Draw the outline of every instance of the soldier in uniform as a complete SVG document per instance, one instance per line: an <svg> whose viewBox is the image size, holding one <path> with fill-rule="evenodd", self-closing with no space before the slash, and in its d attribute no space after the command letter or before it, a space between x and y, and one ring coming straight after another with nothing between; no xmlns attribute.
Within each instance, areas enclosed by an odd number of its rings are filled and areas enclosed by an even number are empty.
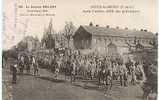
<svg viewBox="0 0 159 100"><path fill-rule="evenodd" d="M56 59L55 66L55 78L57 81L58 77L60 65L60 62L57 60Z"/></svg>
<svg viewBox="0 0 159 100"><path fill-rule="evenodd" d="M134 64L130 67L131 71L131 82L134 86L136 83L136 72L135 74L136 68L135 63L132 63Z"/></svg>
<svg viewBox="0 0 159 100"><path fill-rule="evenodd" d="M101 82L102 74L102 63L99 59L98 62L97 67L98 73L97 71L98 75L98 79L99 85L101 83L100 80Z"/></svg>
<svg viewBox="0 0 159 100"><path fill-rule="evenodd" d="M24 68L24 57L22 56L21 55L19 64L20 68L20 73L23 74Z"/></svg>
<svg viewBox="0 0 159 100"><path fill-rule="evenodd" d="M125 87L126 86L128 85L128 71L125 65L126 64L122 64L123 75L123 79L124 83L123 81Z"/></svg>
<svg viewBox="0 0 159 100"><path fill-rule="evenodd" d="M71 57L69 56L66 60L65 75L65 80L68 78L66 77L71 75L70 68L71 70Z"/></svg>
<svg viewBox="0 0 159 100"><path fill-rule="evenodd" d="M29 61L30 57L28 56L26 56L26 61L25 59L26 63L26 68L28 75L30 72L30 61L29 63L30 59Z"/></svg>
<svg viewBox="0 0 159 100"><path fill-rule="evenodd" d="M117 80L118 78L117 65L118 67L117 63L114 62L112 65L113 76L114 77L112 78Z"/></svg>
<svg viewBox="0 0 159 100"><path fill-rule="evenodd" d="M39 73L38 65L34 56L32 59L32 65L34 69L34 75L38 75Z"/></svg>
<svg viewBox="0 0 159 100"><path fill-rule="evenodd" d="M119 75L120 81L120 85L123 86L123 80L124 76L123 78L124 74L123 70L122 66L123 67L121 63L120 62L118 68L119 66Z"/></svg>
<svg viewBox="0 0 159 100"><path fill-rule="evenodd" d="M76 61L74 60L73 59L72 64L71 68L72 66L71 77L71 82L75 82L76 78Z"/></svg>
<svg viewBox="0 0 159 100"><path fill-rule="evenodd" d="M12 64L12 73L13 77L12 78L12 83L15 84L16 84L17 76L17 62L14 62L13 66Z"/></svg>
<svg viewBox="0 0 159 100"><path fill-rule="evenodd" d="M92 65L91 75L91 79L93 79L95 75L96 65L95 60L93 60Z"/></svg>

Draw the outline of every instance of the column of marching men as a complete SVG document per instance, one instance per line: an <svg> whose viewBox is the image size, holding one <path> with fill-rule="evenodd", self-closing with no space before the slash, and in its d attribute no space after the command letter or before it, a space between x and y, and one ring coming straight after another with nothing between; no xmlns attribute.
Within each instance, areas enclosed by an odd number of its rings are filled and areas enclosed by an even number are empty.
<svg viewBox="0 0 159 100"><path fill-rule="evenodd" d="M36 57L35 56L21 55L18 57L18 63L17 63L20 75L21 74L25 73L24 72L25 69L27 73L30 74L31 74L31 70L32 72L32 74L36 76L37 75L39 75L39 64Z"/></svg>
<svg viewBox="0 0 159 100"><path fill-rule="evenodd" d="M113 84L113 80L119 80L121 86L127 86L130 84L136 85L138 79L141 80L145 80L145 73L143 68L143 64L140 62L132 62L128 64L121 61L120 62L116 60L111 61L111 60L106 58L106 57L102 59L97 57L95 57L92 55L75 55L67 56L61 55L63 56L58 55L54 56L49 55L43 56L32 56L22 55L18 57L18 66L20 74L23 74L24 70L29 74L31 73L36 76L41 74L39 72L39 67L43 67L48 69L52 71L54 74L54 78L57 79L58 79L59 75L59 73L64 75L65 79L66 80L70 79L71 82L75 82L78 79L84 79L93 80L97 80L99 84L109 85L110 87L111 88ZM32 69L32 73L31 71Z"/></svg>
<svg viewBox="0 0 159 100"><path fill-rule="evenodd" d="M37 55L21 54L17 57L19 58L8 59L9 63L10 61L12 62L8 64L9 66L12 73L12 80L13 84L16 84L17 76L18 72L21 76L25 73L30 74L34 76L40 76L40 72L42 68L44 68L51 72L54 76L49 76L57 80L62 78L66 80L66 81L70 81L71 83L80 81L81 80L86 80L83 82L87 83L87 80L91 80L88 82L94 82L98 83L98 86L102 86L106 87L107 90L111 89L115 84L120 84L120 86L126 87L131 85L135 85L139 83L140 83L141 87L143 90L143 98L146 98L150 95L148 94L157 93L157 61L151 61L143 62L143 63L139 61L137 62L133 61L129 61L125 63L121 60L117 59L112 60L106 57L96 57L92 54L93 55L80 55L72 54L71 56L65 55L49 55L45 54ZM4 62L8 61L6 60L7 61L3 61L4 67L6 64Z"/></svg>

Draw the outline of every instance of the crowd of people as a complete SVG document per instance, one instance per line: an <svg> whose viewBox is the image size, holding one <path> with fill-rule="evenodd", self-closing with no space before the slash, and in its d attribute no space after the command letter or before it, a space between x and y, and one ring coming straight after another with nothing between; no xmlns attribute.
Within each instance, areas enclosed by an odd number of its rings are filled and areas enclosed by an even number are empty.
<svg viewBox="0 0 159 100"><path fill-rule="evenodd" d="M28 55L24 54L26 55L19 55L18 58L16 66L15 66L18 70L20 74L23 74L25 69L28 74L32 74L31 73L35 76L40 75L39 70L39 68L45 68L54 73L54 79L58 79L60 73L64 76L65 80L70 80L72 84L72 82L74 82L79 79L91 80L95 80L97 81L99 85L103 85L108 87L110 90L113 84L113 80L118 80L120 81L120 85L126 87L130 85L134 85L140 82L144 82L149 79L152 79L152 73L154 73L154 68L158 68L153 66L156 66L152 63L148 65L142 62L129 61L124 63L121 59L112 59L105 57L96 57L93 55L69 55L71 56L65 55ZM144 91L149 91L144 88L143 87ZM16 80L15 76L13 80ZM154 91L156 91L155 88Z"/></svg>
<svg viewBox="0 0 159 100"><path fill-rule="evenodd" d="M120 60L117 59L113 60L109 59L105 57L102 58L96 57L92 55L73 55L69 56L61 55L63 56L58 55L52 56L47 55L45 56L32 56L22 55L18 57L18 66L20 73L24 73L23 72L25 68L27 72L30 73L30 69L33 68L33 75L38 75L39 73L38 74L39 67L47 68L48 69L54 73L55 73L55 78L58 78L58 74L60 73L65 75L65 79L66 78L69 76L72 76L71 81L75 81L77 79L75 78L92 79L98 79L99 83L103 83L101 81L105 82L105 84L109 84L107 83L112 81L111 80L115 79L119 79L121 85L127 86L129 82L133 84L136 84L137 80L143 80L143 82L146 78L145 71L143 63L139 62L132 62L130 61L126 63L124 63Z"/></svg>

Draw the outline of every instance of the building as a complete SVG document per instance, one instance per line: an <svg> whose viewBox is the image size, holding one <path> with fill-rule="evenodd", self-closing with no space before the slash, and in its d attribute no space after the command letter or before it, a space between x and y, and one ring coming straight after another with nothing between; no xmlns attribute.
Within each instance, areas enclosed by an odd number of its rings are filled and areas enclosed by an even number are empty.
<svg viewBox="0 0 159 100"><path fill-rule="evenodd" d="M30 52L33 51L38 50L40 47L40 43L37 37L35 38L31 36L28 36L24 37L24 39L18 43L17 48L18 46L19 50L24 51L25 51L25 50Z"/></svg>
<svg viewBox="0 0 159 100"><path fill-rule="evenodd" d="M99 25L93 26L93 24L89 24L91 25L86 25L82 26L82 25L78 28L73 37L73 41L75 49L88 52L94 52L97 54L101 55L114 57L121 56L123 57L124 55L129 53L130 50L134 48L134 46L139 45L144 48L152 48L152 45L150 45L150 41L151 42L154 40L155 36L152 32L148 32L147 30L139 30L141 31L135 30L129 30L128 28L122 29L121 29L118 27L114 28L110 28L110 26L100 27Z"/></svg>

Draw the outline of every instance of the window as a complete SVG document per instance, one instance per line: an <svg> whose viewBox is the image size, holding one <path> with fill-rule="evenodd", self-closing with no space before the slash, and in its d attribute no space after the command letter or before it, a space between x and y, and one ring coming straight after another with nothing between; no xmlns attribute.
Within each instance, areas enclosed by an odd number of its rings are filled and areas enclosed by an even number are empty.
<svg viewBox="0 0 159 100"><path fill-rule="evenodd" d="M82 42L81 45L82 49L84 49L84 40L80 41Z"/></svg>
<svg viewBox="0 0 159 100"><path fill-rule="evenodd" d="M96 44L98 44L98 39L94 40L96 41Z"/></svg>
<svg viewBox="0 0 159 100"><path fill-rule="evenodd" d="M148 43L153 43L153 41L152 40L148 40Z"/></svg>
<svg viewBox="0 0 159 100"><path fill-rule="evenodd" d="M105 38L104 40L106 44L107 40L107 39Z"/></svg>
<svg viewBox="0 0 159 100"><path fill-rule="evenodd" d="M98 40L101 41L101 37L99 37Z"/></svg>
<svg viewBox="0 0 159 100"><path fill-rule="evenodd" d="M111 41L111 38L109 38L109 41Z"/></svg>
<svg viewBox="0 0 159 100"><path fill-rule="evenodd" d="M97 44L97 40L95 39L93 39L95 44Z"/></svg>
<svg viewBox="0 0 159 100"><path fill-rule="evenodd" d="M118 38L116 36L115 41L118 41Z"/></svg>
<svg viewBox="0 0 159 100"><path fill-rule="evenodd" d="M117 52L117 48L115 44L111 43L108 45L108 52L110 56L116 56L118 51Z"/></svg>
<svg viewBox="0 0 159 100"><path fill-rule="evenodd" d="M107 40L107 39L104 39L104 43L106 46Z"/></svg>

